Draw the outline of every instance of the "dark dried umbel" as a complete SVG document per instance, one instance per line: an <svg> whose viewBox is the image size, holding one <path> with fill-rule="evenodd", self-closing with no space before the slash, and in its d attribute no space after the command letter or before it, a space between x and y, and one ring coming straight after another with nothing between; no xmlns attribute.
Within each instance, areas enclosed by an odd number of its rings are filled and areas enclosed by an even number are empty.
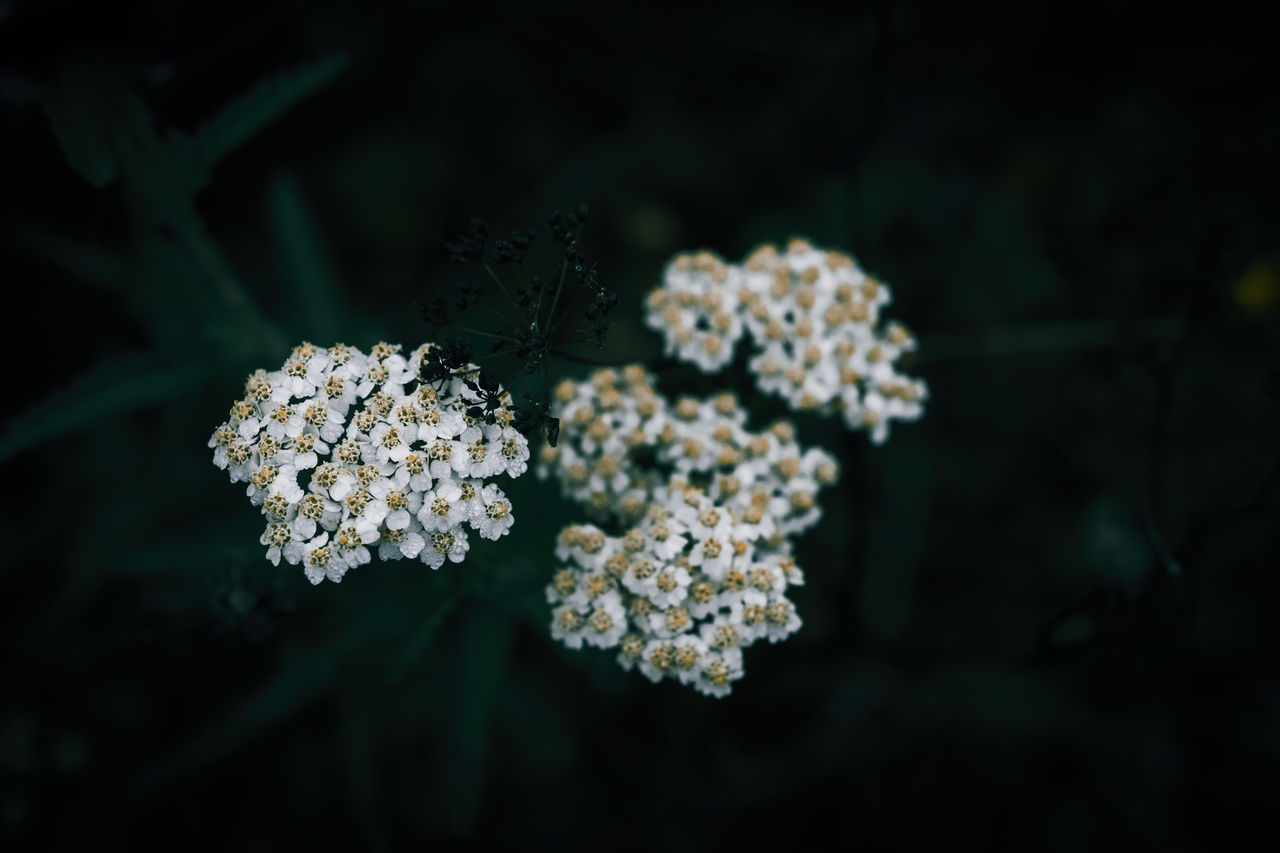
<svg viewBox="0 0 1280 853"><path fill-rule="evenodd" d="M430 383L441 383L452 377L454 373L472 360L472 350L470 345L462 339L454 338L439 343L429 349L424 353L418 366L419 377L422 381Z"/></svg>
<svg viewBox="0 0 1280 853"><path fill-rule="evenodd" d="M589 215L585 205L570 213L554 212L549 221L551 241L557 253L546 275L536 275L525 268L538 233L534 229L516 230L491 241L489 225L473 217L465 230L445 245L450 258L457 263L478 264L504 298L508 307L500 308L471 281L459 281L452 296L436 295L419 306L425 321L435 329L450 326L467 333L493 340L489 356L513 356L525 375L541 374L543 387L539 398L529 397L532 409L518 409L516 427L525 433L545 429L551 442L559 424L547 416L549 405L548 360L565 354L563 347L592 341L601 348L610 326L609 315L620 303L617 294L601 282L597 264L584 255L580 247L580 232ZM423 378L435 382L451 374L453 357L437 348L421 367ZM496 328L477 328L457 322L459 317L482 305L500 322ZM482 415L486 410L483 381L473 390L481 400L477 407ZM571 316L581 312L573 335L563 336ZM503 279L494 268L514 268Z"/></svg>
<svg viewBox="0 0 1280 853"><path fill-rule="evenodd" d="M488 224L474 216L469 222L467 233L457 235L453 241L446 243L445 247L452 261L460 263L473 262L484 262L484 249L489 233Z"/></svg>
<svg viewBox="0 0 1280 853"><path fill-rule="evenodd" d="M558 441L560 426L559 418L551 416L549 412L551 404L549 400L535 400L526 392L523 396L530 405L526 406L514 405L515 415L513 423L514 428L526 435L534 431L545 430L548 443L551 447L555 447Z"/></svg>
<svg viewBox="0 0 1280 853"><path fill-rule="evenodd" d="M467 415L475 420L483 420L490 425L496 422L496 414L502 408L507 396L501 385L488 369L481 369L475 380L465 380L465 385L477 398L466 402L475 403L468 408Z"/></svg>

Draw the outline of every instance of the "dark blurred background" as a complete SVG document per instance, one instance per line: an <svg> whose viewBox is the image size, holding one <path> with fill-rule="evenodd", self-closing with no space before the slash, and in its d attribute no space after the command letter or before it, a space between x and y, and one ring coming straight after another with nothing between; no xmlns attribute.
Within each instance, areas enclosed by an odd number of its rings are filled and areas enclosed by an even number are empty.
<svg viewBox="0 0 1280 853"><path fill-rule="evenodd" d="M1216 9L1119 3L936 9L931 4L687 6L668 12L633 4L104 3L0 1L0 222L7 387L0 440L5 512L0 517L0 847L87 850L122 841L148 850L393 849L424 842L680 849L795 844L822 831L867 850L945 844L1044 850L1209 849L1280 824L1280 683L1276 664L1280 267L1279 119L1272 31ZM761 241L800 235L851 253L894 288L891 309L923 342L911 370L931 384L926 417L875 449L831 420L800 419L802 441L837 452L845 475L823 498L827 517L798 544L809 582L794 596L806 627L787 643L748 650L746 677L723 702L621 672L607 653L567 651L550 641L543 595L556 529L582 515L530 475L513 484L514 532L434 574L417 563L372 564L320 588L262 559L257 512L211 463L205 442L253 367L276 368L297 340L418 343L427 335L413 305L457 280L442 245L475 214L503 229L537 226L582 202L592 207L583 246L623 301L600 361L654 358L660 345L641 325L639 303L673 252L707 246L735 260ZM674 369L661 376L664 390L707 392L739 380ZM757 398L752 419L761 426L783 410Z"/></svg>

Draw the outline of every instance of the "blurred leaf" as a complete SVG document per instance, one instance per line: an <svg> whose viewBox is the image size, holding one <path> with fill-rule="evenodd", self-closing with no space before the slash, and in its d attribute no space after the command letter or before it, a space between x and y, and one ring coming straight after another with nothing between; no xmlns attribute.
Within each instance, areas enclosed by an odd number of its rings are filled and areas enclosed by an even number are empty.
<svg viewBox="0 0 1280 853"><path fill-rule="evenodd" d="M169 541L159 541L128 549L121 549L102 563L112 571L128 577L152 579L171 577L182 573L208 578L218 569L236 560L247 561L248 553L240 544L228 545L226 531L208 532L201 535L184 532L182 538ZM261 556L254 552L253 557Z"/></svg>
<svg viewBox="0 0 1280 853"><path fill-rule="evenodd" d="M45 97L43 88L32 80L14 74L0 73L0 99L15 105L38 104L44 101Z"/></svg>
<svg viewBox="0 0 1280 853"><path fill-rule="evenodd" d="M520 757L521 766L532 766L540 772L551 772L572 766L579 758L577 734L555 701L554 690L538 680L513 669L512 676L503 687L502 699L497 708L503 728L514 734L514 741L525 751Z"/></svg>
<svg viewBox="0 0 1280 853"><path fill-rule="evenodd" d="M909 685L891 707L891 712L913 727L923 730L989 732L999 732L1001 737L1062 736L1085 729L1093 720L1077 698L1067 695L1061 682L1034 672L1000 663L963 663L939 668Z"/></svg>
<svg viewBox="0 0 1280 853"><path fill-rule="evenodd" d="M485 781L489 739L494 703L507 679L507 667L514 636L513 624L502 614L489 608L471 608L462 624L455 661L453 701L449 703L444 760L440 769L446 774L444 788L448 797L448 811L454 831L464 835L470 831L480 806Z"/></svg>
<svg viewBox="0 0 1280 853"><path fill-rule="evenodd" d="M286 665L265 684L225 710L205 729L159 760L148 770L141 774L131 793L141 798L224 756L233 754L237 748L294 715L330 690L339 664L380 627L381 617L370 617L331 641L311 648Z"/></svg>
<svg viewBox="0 0 1280 853"><path fill-rule="evenodd" d="M446 590L433 597L424 613L420 618L416 629L400 651L391 669L392 680L402 680L408 671L431 646L440 627L444 621L454 610L458 602L459 594L453 590Z"/></svg>
<svg viewBox="0 0 1280 853"><path fill-rule="evenodd" d="M198 129L192 141L198 161L206 168L211 167L230 151L242 143L297 102L327 84L347 67L348 61L345 56L335 55L290 69L264 79L247 92L227 105Z"/></svg>
<svg viewBox="0 0 1280 853"><path fill-rule="evenodd" d="M286 349L283 333L264 313L255 294L249 292L225 258L221 249L197 217L187 216L178 221L182 228L152 229L140 234L136 255L138 260L137 291L157 348L176 353L187 352L196 340L209 348L205 351L217 353L227 371L233 374L281 358Z"/></svg>
<svg viewBox="0 0 1280 853"><path fill-rule="evenodd" d="M66 432L94 426L104 420L146 405L169 400L195 390L212 371L213 364L209 362L171 366L151 364L145 358L134 356L105 361L91 368L8 423L0 435L0 463L20 452L58 437Z"/></svg>
<svg viewBox="0 0 1280 853"><path fill-rule="evenodd" d="M191 266L203 280L222 302L215 312L240 328L229 342L242 354L255 350L259 341L267 351L282 349L284 341L278 329L263 314L252 295L234 273L223 252L194 208L194 196L204 181L201 169L191 161L190 150L172 137L162 138L157 132L155 119L147 104L124 88L111 88L95 79L96 69L69 73L67 90L75 94L83 90L86 114L102 116L103 149L111 154L113 174L118 170L138 210L163 229L143 229L143 233L171 234L189 256ZM155 278L167 290L171 280L167 274ZM75 82L89 77L90 83ZM180 310L171 316L184 316Z"/></svg>
<svg viewBox="0 0 1280 853"><path fill-rule="evenodd" d="M228 341L243 354L259 349L276 351L284 346L281 332L266 318L243 283L238 279L218 244L194 208L194 196L204 181L203 168L192 160L191 149L172 137L160 138L154 117L145 103L123 87L110 87L110 69L86 68L69 70L61 89L48 101L49 114L73 164L92 182L100 186L121 173L129 191L146 215L174 236L190 257L191 264L221 301L217 314L239 327ZM255 104L276 90L265 83L234 104L210 124L222 129L221 139L241 140L249 134L245 123L252 119ZM159 279L167 288L170 278L162 275Z"/></svg>
<svg viewBox="0 0 1280 853"><path fill-rule="evenodd" d="M349 661L343 676L343 687L338 696L343 745L345 778L347 798L359 820L363 831L362 850L378 851L387 849L379 816L379 785L378 746L380 734L377 723L378 708L374 698L378 685L372 680L373 671L356 661Z"/></svg>
<svg viewBox="0 0 1280 853"><path fill-rule="evenodd" d="M1087 563L1096 569L1100 580L1110 588L1117 588L1131 594L1136 592L1152 569L1154 562L1151 545L1141 526L1141 519L1121 502L1108 496L1102 496L1095 499L1088 508L1083 521L1084 528L1082 532Z"/></svg>
<svg viewBox="0 0 1280 853"><path fill-rule="evenodd" d="M174 226L180 241L189 253L194 266L215 289L226 308L227 319L240 327L240 334L233 333L227 342L228 352L253 353L275 353L285 349L285 339L278 326L264 314L257 300L232 268L221 247L198 216L192 213L175 219Z"/></svg>
<svg viewBox="0 0 1280 853"><path fill-rule="evenodd" d="M1050 644L1057 647L1075 646L1085 644L1096 636L1098 627L1093 616L1089 614L1080 614L1068 617L1054 625L1049 637Z"/></svg>
<svg viewBox="0 0 1280 853"><path fill-rule="evenodd" d="M929 529L929 494L933 487L934 469L928 455L920 451L913 438L895 436L896 440L877 454L876 480L870 491L878 496L874 507L868 510L867 538L867 567L859 603L860 616L867 634L881 641L897 642L909 631L914 607L922 556ZM851 471L847 476L859 476Z"/></svg>
<svg viewBox="0 0 1280 853"><path fill-rule="evenodd" d="M109 101L101 96L95 85L86 81L87 75L71 75L46 99L45 110L57 138L70 164L86 181L99 188L108 186L118 174L118 161L111 142Z"/></svg>
<svg viewBox="0 0 1280 853"><path fill-rule="evenodd" d="M129 279L129 264L120 254L103 245L88 241L75 239L44 228L29 227L15 229L14 240L39 257L60 269L78 282L115 290Z"/></svg>
<svg viewBox="0 0 1280 853"><path fill-rule="evenodd" d="M272 180L269 191L269 202L271 223L288 271L286 281L292 293L291 303L300 306L304 337L332 341L341 338L344 314L340 296L342 289L308 209L299 184L291 174L281 172Z"/></svg>

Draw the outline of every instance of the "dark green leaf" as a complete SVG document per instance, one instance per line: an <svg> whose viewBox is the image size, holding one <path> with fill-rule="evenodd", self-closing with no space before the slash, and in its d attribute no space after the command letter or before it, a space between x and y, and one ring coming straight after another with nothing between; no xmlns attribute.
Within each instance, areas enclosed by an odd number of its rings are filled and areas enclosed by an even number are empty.
<svg viewBox="0 0 1280 853"><path fill-rule="evenodd" d="M69 431L91 427L104 420L146 405L169 400L196 389L212 370L212 363L202 363L165 366L153 364L140 357L107 361L90 368L9 422L0 435L0 463L22 451L58 437Z"/></svg>
<svg viewBox="0 0 1280 853"><path fill-rule="evenodd" d="M507 678L507 667L514 639L513 623L503 613L487 608L471 608L461 626L455 660L453 700L449 705L448 733L442 770L447 774L448 810L455 832L462 834L469 832L481 804L489 755L489 740L495 702Z"/></svg>
<svg viewBox="0 0 1280 853"><path fill-rule="evenodd" d="M15 241L52 265L60 269L78 282L114 290L127 283L130 273L128 262L121 254L104 245L88 241L75 239L53 231L33 226L14 230Z"/></svg>
<svg viewBox="0 0 1280 853"><path fill-rule="evenodd" d="M71 166L87 181L97 187L105 187L114 180L118 172L118 161L112 145L108 126L111 120L102 100L70 82L52 93L45 103L45 110L57 138Z"/></svg>
<svg viewBox="0 0 1280 853"><path fill-rule="evenodd" d="M207 168L211 167L230 151L245 141L297 102L327 84L346 68L348 62L345 56L334 55L270 76L230 103L198 129L192 141L199 162Z"/></svg>
<svg viewBox="0 0 1280 853"><path fill-rule="evenodd" d="M219 713L214 722L141 774L133 792L135 796L145 796L225 755L233 753L238 747L297 713L330 690L338 665L368 638L378 624L378 620L370 619L353 627L344 635L305 654L286 666L263 686Z"/></svg>
<svg viewBox="0 0 1280 853"><path fill-rule="evenodd" d="M342 338L344 311L341 300L342 289L308 209L298 182L290 173L279 173L272 182L269 191L271 221L287 270L286 281L293 295L291 302L299 307L305 337L314 338L328 342Z"/></svg>
<svg viewBox="0 0 1280 853"><path fill-rule="evenodd" d="M424 614L420 617L414 631L402 648L391 669L391 677L395 680L401 680L411 667L432 644L441 625L457 606L459 594L452 589L441 591L431 599Z"/></svg>

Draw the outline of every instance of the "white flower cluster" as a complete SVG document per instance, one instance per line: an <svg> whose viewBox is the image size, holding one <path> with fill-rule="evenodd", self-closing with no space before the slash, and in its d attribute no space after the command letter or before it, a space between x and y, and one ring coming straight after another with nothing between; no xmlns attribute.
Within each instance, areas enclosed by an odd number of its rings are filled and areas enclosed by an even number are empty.
<svg viewBox="0 0 1280 853"><path fill-rule="evenodd" d="M637 668L655 682L668 676L709 695L725 696L743 672L742 650L761 638L780 641L798 629L801 622L785 592L804 578L791 555L791 537L818 522L818 489L836 482L836 461L821 449L800 450L790 423L780 422L761 434L745 429L746 413L733 395L725 392L703 402L687 396L670 405L654 388L651 375L637 365L620 371L600 370L585 383L562 382L555 391L554 413L561 418L560 445L540 451L539 476L556 476L568 496L586 505L591 516L619 535L592 524L568 526L558 535L557 556L564 564L545 591L553 609L551 634L570 647L619 648L618 662L626 669Z"/></svg>
<svg viewBox="0 0 1280 853"><path fill-rule="evenodd" d="M759 247L740 265L728 264L711 252L678 255L668 264L662 286L648 294L646 323L664 336L666 354L694 364L707 373L717 372L732 360L737 342L749 335L755 351L747 363L761 391L783 397L794 410L840 411L849 429L867 430L876 445L887 439L890 421L919 419L928 392L924 382L896 372L894 364L902 354L916 349L915 340L900 323L881 324L881 312L892 296L885 285L866 275L848 254L818 249L797 238L781 254L772 244Z"/></svg>
<svg viewBox="0 0 1280 853"><path fill-rule="evenodd" d="M232 404L229 419L217 428L209 442L215 466L228 471L232 482L248 482L247 495L268 521L260 540L270 561L302 564L310 581L340 581L347 569L369 562L374 546L382 559L418 558L436 570L447 560L460 563L469 548L467 528L492 541L507 533L513 522L510 502L491 478L504 472L515 478L527 470L528 441L513 428L508 394L501 390L491 401L480 401L466 383L477 371L471 364L440 383L419 382L417 368L432 344L424 344L405 358L399 345L379 343L368 354L340 343L327 349L303 342L277 372L257 371L247 379L244 397Z"/></svg>

